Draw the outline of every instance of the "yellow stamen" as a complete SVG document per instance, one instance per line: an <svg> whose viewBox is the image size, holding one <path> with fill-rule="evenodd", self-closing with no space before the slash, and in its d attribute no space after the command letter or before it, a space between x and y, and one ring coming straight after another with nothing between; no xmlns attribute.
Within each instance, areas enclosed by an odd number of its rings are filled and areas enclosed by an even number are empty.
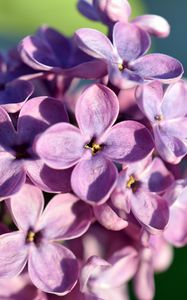
<svg viewBox="0 0 187 300"><path fill-rule="evenodd" d="M119 71L121 71L121 73L124 69L124 65L121 63L119 63L118 66Z"/></svg>
<svg viewBox="0 0 187 300"><path fill-rule="evenodd" d="M29 231L27 235L27 241L29 242L33 242L35 237L35 233L33 231Z"/></svg>
<svg viewBox="0 0 187 300"><path fill-rule="evenodd" d="M134 177L134 176L131 175L129 178L129 179L126 185L128 187L126 188L131 188L132 186L136 181Z"/></svg>
<svg viewBox="0 0 187 300"><path fill-rule="evenodd" d="M157 121L159 121L163 120L163 116L161 115L155 115L154 119Z"/></svg>
<svg viewBox="0 0 187 300"><path fill-rule="evenodd" d="M102 146L98 144L94 143L90 144L92 145L86 144L85 147L87 149L91 149L92 153L92 155L94 155L103 148L102 147Z"/></svg>

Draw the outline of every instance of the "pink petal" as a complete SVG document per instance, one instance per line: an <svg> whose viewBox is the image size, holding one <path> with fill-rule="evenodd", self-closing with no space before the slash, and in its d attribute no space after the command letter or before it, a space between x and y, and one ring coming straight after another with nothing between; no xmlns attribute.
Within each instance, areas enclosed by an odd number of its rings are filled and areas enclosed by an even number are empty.
<svg viewBox="0 0 187 300"><path fill-rule="evenodd" d="M135 18L132 22L136 24L146 31L152 35L153 35L160 38L164 38L168 36L170 32L170 26L168 22L162 17L157 15L143 15Z"/></svg>
<svg viewBox="0 0 187 300"><path fill-rule="evenodd" d="M43 210L44 204L44 200L43 195L40 189L34 186L29 184L25 184L19 192L14 195L10 198L10 206L11 212L16 221L17 224L20 229L26 231L30 228L35 228L38 220Z"/></svg>
<svg viewBox="0 0 187 300"><path fill-rule="evenodd" d="M76 164L82 157L85 150L84 146L85 146L86 142L80 132L78 128L70 124L63 123L59 123L52 126L48 129L40 136L36 142L36 152L49 167L56 169L65 169L70 167Z"/></svg>
<svg viewBox="0 0 187 300"><path fill-rule="evenodd" d="M119 1L113 0L93 0L94 4L99 13L103 13L105 15L113 22L121 21L126 22L130 16L131 14L131 7L128 1L126 0L117 0Z"/></svg>
<svg viewBox="0 0 187 300"><path fill-rule="evenodd" d="M0 235L0 254L1 252L0 259L0 276L1 278L6 277L10 278L20 274L26 264L28 256L28 249L25 244L25 236L23 233L16 231L16 232Z"/></svg>
<svg viewBox="0 0 187 300"><path fill-rule="evenodd" d="M28 264L28 271L31 279L34 285L44 292L51 293L59 295L64 295L70 292L76 283L78 276L78 263L73 253L62 245L55 243L44 243L46 244L41 244L37 247L33 246L30 250Z"/></svg>
<svg viewBox="0 0 187 300"><path fill-rule="evenodd" d="M114 164L108 160L107 160L101 156L96 154L95 156L90 159L84 160L77 164L73 171L71 179L72 188L75 193L81 199L93 205L100 204L104 203L109 197L115 185L117 178L118 173L116 168Z"/></svg>
<svg viewBox="0 0 187 300"><path fill-rule="evenodd" d="M76 238L80 236L87 231L91 223L92 219L92 211L90 207L86 204L81 201L75 196L72 194L68 193L66 194L59 194L52 198L45 209L41 217L39 224L40 230L44 231L44 235L46 239L60 240L64 240Z"/></svg>
<svg viewBox="0 0 187 300"><path fill-rule="evenodd" d="M103 85L97 84L91 86L84 91L79 98L77 102L76 109L76 118L78 123L81 130L84 135L91 139L94 137L98 137L108 129L114 123L117 118L119 110L119 105L117 97L113 91Z"/></svg>

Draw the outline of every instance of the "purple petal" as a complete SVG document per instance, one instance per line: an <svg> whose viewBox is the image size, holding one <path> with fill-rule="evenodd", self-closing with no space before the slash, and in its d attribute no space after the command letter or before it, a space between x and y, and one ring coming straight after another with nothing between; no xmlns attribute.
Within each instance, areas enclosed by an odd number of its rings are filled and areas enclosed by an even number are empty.
<svg viewBox="0 0 187 300"><path fill-rule="evenodd" d="M172 173L168 171L161 159L157 157L155 157L152 162L151 162L143 173L140 178L141 182L144 182L147 186L151 192L155 192L158 193L163 191L170 186L174 181L174 177Z"/></svg>
<svg viewBox="0 0 187 300"><path fill-rule="evenodd" d="M98 204L104 203L108 198L114 187L116 182L118 173L116 168L114 164L108 160L99 155L97 155L88 160L83 160L77 164L73 171L71 180L72 186L73 191L77 194L79 198L93 205Z"/></svg>
<svg viewBox="0 0 187 300"><path fill-rule="evenodd" d="M103 134L109 127L111 127L117 118L119 110L119 105L117 96L115 95L113 91L103 85L96 84L91 86L84 91L79 98L77 102L76 109L76 118L82 133L84 135L90 139L94 137L96 138Z"/></svg>
<svg viewBox="0 0 187 300"><path fill-rule="evenodd" d="M86 204L81 201L75 196L72 194L69 193L57 195L51 200L45 209L40 221L39 225L44 233L46 239L55 240L61 240L72 239L80 236L87 231L91 223L92 219L92 211L90 207Z"/></svg>
<svg viewBox="0 0 187 300"><path fill-rule="evenodd" d="M17 232L4 234L0 236L0 254L1 252L0 259L0 276L1 278L6 277L10 278L20 274L26 264L28 256L28 249L25 244L25 237L23 233L16 231Z"/></svg>
<svg viewBox="0 0 187 300"><path fill-rule="evenodd" d="M26 175L23 164L21 161L17 160L12 156L11 156L7 153L1 153L4 154L0 156L0 197L3 197L11 195L19 191L19 190L24 183L26 179Z"/></svg>
<svg viewBox="0 0 187 300"><path fill-rule="evenodd" d="M160 38L164 38L168 36L170 32L170 26L168 22L163 17L156 15L143 15L135 18L132 22L136 24L146 31L152 35L153 35Z"/></svg>
<svg viewBox="0 0 187 300"><path fill-rule="evenodd" d="M44 96L40 97L36 97L29 100L20 111L18 122L17 129L22 140L27 141L31 143L35 136L45 130L50 126L57 123L62 122L68 122L68 117L63 104L58 100L54 100L56 99Z"/></svg>
<svg viewBox="0 0 187 300"><path fill-rule="evenodd" d="M112 43L110 41L104 34L97 30L93 29L85 28L81 28L75 32L75 41L79 48L88 54L96 58L99 58L107 60L113 60L114 57L116 57Z"/></svg>
<svg viewBox="0 0 187 300"><path fill-rule="evenodd" d="M17 139L17 137L16 132L14 128L11 120L7 112L1 107L0 108L0 148L1 152L5 151L6 150L10 151L11 148L15 143ZM1 154L2 156L2 153Z"/></svg>
<svg viewBox="0 0 187 300"><path fill-rule="evenodd" d="M150 251L150 249L144 249L144 250L140 264L137 272L135 276L135 283L134 281L135 289L135 293L138 299L153 299L154 297L155 292L154 277L154 273L152 259Z"/></svg>
<svg viewBox="0 0 187 300"><path fill-rule="evenodd" d="M103 152L109 159L117 161L124 163L133 162L140 160L146 157L153 149L153 142L150 134L147 128L141 124L137 122L133 121L123 121L112 127L112 129L108 131L108 133L103 137L104 141L104 147Z"/></svg>
<svg viewBox="0 0 187 300"><path fill-rule="evenodd" d="M40 159L34 161L33 160L25 162L25 166L26 170L28 176L34 184L35 185L44 191L49 192L53 192L57 193L60 192L64 193L69 192L71 191L70 176L71 178L72 168L70 168L63 170L59 170L53 169L44 164L43 163Z"/></svg>
<svg viewBox="0 0 187 300"><path fill-rule="evenodd" d="M140 109L146 116L150 121L155 122L155 118L158 114L158 116L162 116L161 106L162 102L163 94L163 88L161 83L157 81L155 81L145 85L139 86L137 87L135 95L136 95L136 100L138 105Z"/></svg>
<svg viewBox="0 0 187 300"><path fill-rule="evenodd" d="M173 260L174 253L173 249L171 245L167 243L163 236L157 235L152 235L149 240L151 245L153 248L153 258L154 270L157 272L162 272L166 270L170 267Z"/></svg>
<svg viewBox="0 0 187 300"><path fill-rule="evenodd" d="M21 57L25 63L31 67L32 68L37 70L41 70L48 71L55 67L59 66L59 63L53 52L52 48L50 46L47 42L36 36L28 36L23 39L19 45L19 50Z"/></svg>
<svg viewBox="0 0 187 300"><path fill-rule="evenodd" d="M44 206L44 200L43 195L40 189L34 186L29 184L25 184L19 192L12 196L10 202L10 206L11 212L16 221L17 225L21 230L26 231L30 229L30 228L34 229L43 210Z"/></svg>
<svg viewBox="0 0 187 300"><path fill-rule="evenodd" d="M182 140L177 137L170 135L165 129L161 127L155 126L154 129L155 145L157 150L162 158L163 159L168 162L176 164L180 162L187 152L187 148L186 144Z"/></svg>
<svg viewBox="0 0 187 300"><path fill-rule="evenodd" d="M109 18L112 22L122 21L125 22L127 21L131 14L131 7L128 1L126 0L117 0L119 1L113 0L93 0L93 2L95 6L98 11L98 13L101 13Z"/></svg>
<svg viewBox="0 0 187 300"><path fill-rule="evenodd" d="M128 222L127 221L122 219L108 203L104 203L104 204L97 206L94 207L94 213L97 220L102 225L109 230L113 230L117 231L127 227L128 226Z"/></svg>
<svg viewBox="0 0 187 300"><path fill-rule="evenodd" d="M97 13L92 5L86 0L79 0L77 4L77 9L78 7L79 12L89 19L95 21L99 21L99 19Z"/></svg>
<svg viewBox="0 0 187 300"><path fill-rule="evenodd" d="M142 55L149 49L150 45L150 38L148 34L143 30L137 26L131 23L129 23L119 22L114 25L113 36L113 41L114 45L116 48L119 55L125 63L133 60L141 56Z"/></svg>
<svg viewBox="0 0 187 300"><path fill-rule="evenodd" d="M186 218L187 210L183 208L175 206L172 206L170 210L170 216L168 225L165 231L164 232L164 237L168 242L176 247L182 247L186 245L187 243L187 225ZM177 227L176 224L176 219L177 221Z"/></svg>
<svg viewBox="0 0 187 300"><path fill-rule="evenodd" d="M66 69L67 70L63 71L64 76L68 76L81 78L88 79L99 79L103 77L108 73L107 69L107 65L106 62L100 59L95 59L93 60L84 62L74 67Z"/></svg>
<svg viewBox="0 0 187 300"><path fill-rule="evenodd" d="M5 88L5 89L0 91L0 102L1 106L5 108L9 113L14 113L18 111L22 107L26 100L30 97L34 90L34 88L30 82L23 80L15 80L5 85L7 86Z"/></svg>
<svg viewBox="0 0 187 300"><path fill-rule="evenodd" d="M174 84L169 86L165 92L161 108L165 118L169 120L170 119L174 118L183 117L187 114L187 85L185 81L180 80Z"/></svg>
<svg viewBox="0 0 187 300"><path fill-rule="evenodd" d="M85 150L84 145L85 147L86 143L78 128L70 124L60 123L52 126L41 135L36 142L36 151L38 155L42 158L43 162L50 166L51 168L58 169L65 169L70 167L76 164L82 157Z"/></svg>
<svg viewBox="0 0 187 300"><path fill-rule="evenodd" d="M134 215L137 219L146 229L152 233L162 230L165 228L168 222L169 218L169 208L167 203L164 199L157 195L153 193L151 193L142 187L137 190L132 196L131 201L131 208Z"/></svg>
<svg viewBox="0 0 187 300"><path fill-rule="evenodd" d="M149 54L139 58L133 62L132 61L129 65L130 69L136 72L142 77L146 80L158 79L158 80L163 82L164 83L170 83L179 79L182 75L184 71L183 70L182 64L177 60L176 59L164 54L155 53L153 54Z"/></svg>
<svg viewBox="0 0 187 300"><path fill-rule="evenodd" d="M44 243L46 244L41 244L37 247L33 246L30 250L28 264L28 269L30 277L34 285L40 289L45 292L51 293L59 295L64 295L70 292L76 283L78 276L78 263L73 253L62 245L55 243Z"/></svg>

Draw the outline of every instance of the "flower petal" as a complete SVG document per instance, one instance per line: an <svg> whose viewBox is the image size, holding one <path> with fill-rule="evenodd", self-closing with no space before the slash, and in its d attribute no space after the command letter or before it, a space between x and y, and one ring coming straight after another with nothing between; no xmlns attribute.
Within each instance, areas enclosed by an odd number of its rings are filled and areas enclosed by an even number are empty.
<svg viewBox="0 0 187 300"><path fill-rule="evenodd" d="M151 122L155 122L155 116L160 116L162 115L161 106L163 95L163 88L161 83L157 81L155 81L148 84L145 84L141 86L138 86L135 93L137 103L140 109L146 116Z"/></svg>
<svg viewBox="0 0 187 300"><path fill-rule="evenodd" d="M119 55L125 63L133 60L139 57L145 53L149 48L151 43L149 35L143 30L134 24L132 23L117 22L114 26L113 33L113 41L114 45L116 48Z"/></svg>
<svg viewBox="0 0 187 300"><path fill-rule="evenodd" d="M103 138L103 143L104 145L103 152L109 159L123 163L134 162L142 159L146 157L153 149L153 142L150 134L147 128L140 123L133 121L124 121L117 124L110 129Z"/></svg>
<svg viewBox="0 0 187 300"><path fill-rule="evenodd" d="M157 195L146 190L142 187L137 190L132 196L131 201L131 208L134 215L141 224L151 233L156 233L159 231L164 230L168 222L169 218L169 208L167 203L164 199Z"/></svg>
<svg viewBox="0 0 187 300"><path fill-rule="evenodd" d="M99 17L98 17L97 13L92 5L86 0L78 0L77 7L80 13L82 14L89 19L95 21L99 21Z"/></svg>
<svg viewBox="0 0 187 300"><path fill-rule="evenodd" d="M165 119L170 119L174 118L183 117L187 115L187 85L185 81L181 80L169 86L165 92L161 108L164 115Z"/></svg>
<svg viewBox="0 0 187 300"><path fill-rule="evenodd" d="M79 198L93 205L100 204L106 202L115 185L117 178L118 173L116 168L114 164L101 156L96 154L91 159L83 160L77 164L73 171L71 180L72 186L73 191L77 194Z"/></svg>
<svg viewBox="0 0 187 300"><path fill-rule="evenodd" d="M137 73L146 80L157 79L162 82L165 83L170 83L180 79L184 71L183 70L182 64L177 60L176 59L164 54L155 53L153 54L149 54L139 58L133 62L130 63L130 68Z"/></svg>
<svg viewBox="0 0 187 300"><path fill-rule="evenodd" d="M94 137L97 138L114 123L117 118L119 110L119 105L117 97L113 91L103 85L96 84L91 86L84 91L79 98L77 102L76 109L76 118L78 123L81 130L84 135L91 139Z"/></svg>
<svg viewBox="0 0 187 300"><path fill-rule="evenodd" d="M76 164L82 157L85 150L84 146L85 146L86 142L80 132L78 128L70 124L63 123L59 123L52 126L43 133L38 139L35 146L36 152L49 167L56 169L65 169L70 167Z"/></svg>
<svg viewBox="0 0 187 300"><path fill-rule="evenodd" d="M116 57L112 43L110 41L104 34L97 30L93 29L85 28L81 28L75 32L75 41L79 48L88 54L96 58L99 58L107 60L113 60L114 57Z"/></svg>
<svg viewBox="0 0 187 300"><path fill-rule="evenodd" d="M16 231L18 232L9 233L1 235L0 236L0 254L1 252L0 259L0 278L6 277L10 278L20 274L26 264L28 256L28 249L26 245L25 244L25 236L23 233Z"/></svg>
<svg viewBox="0 0 187 300"><path fill-rule="evenodd" d="M92 219L92 211L90 207L86 204L81 201L75 196L72 194L69 193L65 194L61 194L57 195L49 202L42 215L39 224L39 226L44 233L45 238L55 240L62 240L72 239L80 236L87 231L91 223Z"/></svg>
<svg viewBox="0 0 187 300"><path fill-rule="evenodd" d="M29 100L23 107L20 112L18 122L17 129L21 138L24 142L27 141L31 144L36 135L42 132L52 125L56 123L63 122L68 122L68 117L63 104L58 100L45 96L36 97Z"/></svg>
<svg viewBox="0 0 187 300"><path fill-rule="evenodd" d="M40 289L45 292L51 293L59 295L64 295L70 292L76 283L78 276L78 263L73 253L62 245L55 243L44 243L46 244L41 243L38 247L33 246L30 250L28 262L28 269L30 277L34 285Z"/></svg>
<svg viewBox="0 0 187 300"><path fill-rule="evenodd" d="M0 151L2 152L6 150L10 151L11 147L16 143L17 137L16 132L14 128L11 120L7 112L1 106L0 109Z"/></svg>
<svg viewBox="0 0 187 300"><path fill-rule="evenodd" d="M43 164L42 160L38 159L39 160L31 161L27 161L25 162L25 166L27 174L30 179L34 184L35 185L44 191L48 192L59 193L59 192L66 193L71 191L70 176L71 178L72 168L70 168L63 170L59 170L53 169L44 164Z"/></svg>
<svg viewBox="0 0 187 300"><path fill-rule="evenodd" d="M21 189L21 190L10 198L10 200L9 207L19 229L20 229L26 232L30 229L34 229L39 218L43 210L44 206L44 200L43 195L40 189L30 184L26 183Z"/></svg>
<svg viewBox="0 0 187 300"><path fill-rule="evenodd" d="M153 35L160 38L164 38L168 36L170 32L170 26L168 22L162 17L158 15L143 15L135 18L132 22L136 24L146 31L152 35Z"/></svg>

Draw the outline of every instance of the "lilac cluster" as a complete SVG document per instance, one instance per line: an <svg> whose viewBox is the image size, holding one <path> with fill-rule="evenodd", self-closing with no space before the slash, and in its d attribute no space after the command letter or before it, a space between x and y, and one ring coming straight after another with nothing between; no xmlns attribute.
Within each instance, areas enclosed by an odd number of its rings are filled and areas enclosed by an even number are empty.
<svg viewBox="0 0 187 300"><path fill-rule="evenodd" d="M187 244L187 195L187 181L185 177L184 162L187 151L187 83L182 79L183 67L179 61L167 55L158 53L145 54L150 48L152 35L162 38L169 35L170 27L166 20L156 15L143 15L129 21L131 8L127 0L79 0L77 6L80 12L89 19L102 22L107 26L108 32L107 36L95 29L83 28L76 31L73 37L67 37L47 26L42 27L32 36L25 37L18 46L0 57L0 194L1 200L0 223L0 299L15 300L129 300L128 283L132 279L136 297L140 300L153 300L155 291L154 273L164 271L170 266L173 257L172 246L181 247Z"/></svg>

